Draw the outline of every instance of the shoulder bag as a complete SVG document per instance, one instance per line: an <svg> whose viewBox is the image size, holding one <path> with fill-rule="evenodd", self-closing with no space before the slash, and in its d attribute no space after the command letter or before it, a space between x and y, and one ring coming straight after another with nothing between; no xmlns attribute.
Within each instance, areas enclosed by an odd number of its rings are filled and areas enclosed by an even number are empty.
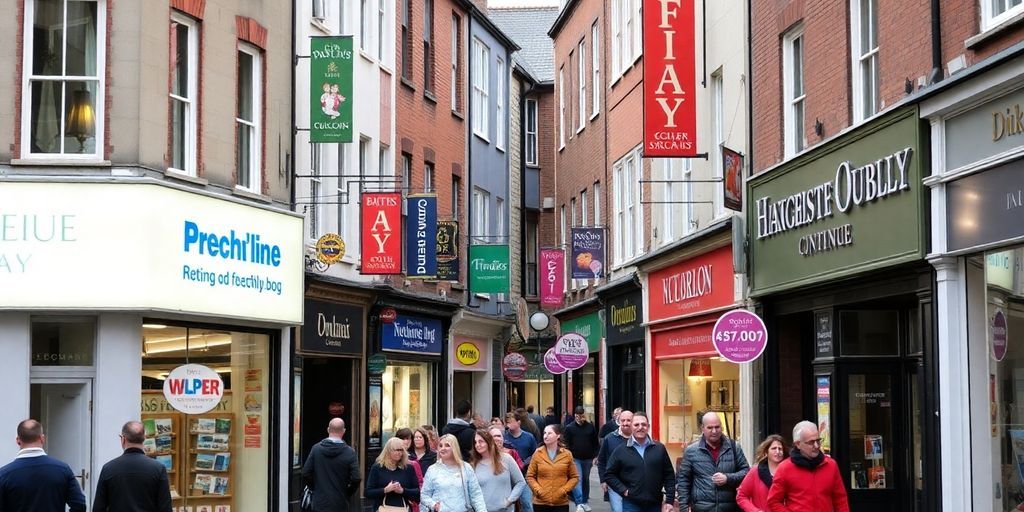
<svg viewBox="0 0 1024 512"><path fill-rule="evenodd" d="M459 473L464 493L465 505L465 512L474 512L474 508L470 500L468 492L468 487L465 481L464 473L465 469L465 464L460 469Z"/></svg>

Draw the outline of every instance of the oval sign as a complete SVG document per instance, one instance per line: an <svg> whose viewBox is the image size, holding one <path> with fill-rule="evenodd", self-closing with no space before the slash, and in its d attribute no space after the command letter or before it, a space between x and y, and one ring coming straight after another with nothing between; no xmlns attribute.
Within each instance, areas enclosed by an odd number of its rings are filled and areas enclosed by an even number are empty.
<svg viewBox="0 0 1024 512"><path fill-rule="evenodd" d="M374 374L376 375L383 374L387 366L387 358L385 354L381 353L376 353L367 358L367 370L369 374Z"/></svg>
<svg viewBox="0 0 1024 512"><path fill-rule="evenodd" d="M581 335L577 333L565 333L558 339L553 348L555 357L561 366L568 370L575 370L584 366L589 358L589 348L586 339Z"/></svg>
<svg viewBox="0 0 1024 512"><path fill-rule="evenodd" d="M224 392L222 379L214 370L206 366L197 364L186 364L174 368L166 378L163 385L163 392L167 401L174 409L187 414L202 414L214 409L220 403Z"/></svg>
<svg viewBox="0 0 1024 512"><path fill-rule="evenodd" d="M341 261L345 254L345 244L343 240L339 235L332 233L327 233L320 237L316 244L316 252L318 260L322 263L330 265Z"/></svg>
<svg viewBox="0 0 1024 512"><path fill-rule="evenodd" d="M997 310L994 315L991 321L991 335L993 355L996 361L1001 362L1005 357L1007 350L1007 324L1005 315L1001 310Z"/></svg>
<svg viewBox="0 0 1024 512"><path fill-rule="evenodd" d="M741 309L736 309L723 314L716 322L712 332L712 341L718 354L723 358L734 363L747 363L757 359L763 352L767 344L767 330L762 319L752 312Z"/></svg>
<svg viewBox="0 0 1024 512"><path fill-rule="evenodd" d="M507 381L521 381L525 378L528 367L528 363L526 357L522 354L518 352L511 352L504 357L502 361L502 372Z"/></svg>
<svg viewBox="0 0 1024 512"><path fill-rule="evenodd" d="M471 366L477 363L480 359L480 351L474 343L466 342L461 342L456 348L456 359L462 364L466 366Z"/></svg>
<svg viewBox="0 0 1024 512"><path fill-rule="evenodd" d="M390 307L382 309L379 316L382 323L390 323L394 322L397 318L397 313L395 309Z"/></svg>
<svg viewBox="0 0 1024 512"><path fill-rule="evenodd" d="M554 352L554 347L552 347L544 354L544 366L549 372L556 375L565 373L567 370L559 362Z"/></svg>

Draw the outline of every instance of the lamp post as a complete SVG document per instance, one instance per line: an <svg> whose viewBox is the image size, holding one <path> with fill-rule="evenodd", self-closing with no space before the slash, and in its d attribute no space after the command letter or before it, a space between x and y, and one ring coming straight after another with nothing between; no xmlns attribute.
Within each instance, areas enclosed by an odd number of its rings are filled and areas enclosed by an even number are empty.
<svg viewBox="0 0 1024 512"><path fill-rule="evenodd" d="M547 314L538 310L530 316L529 323L531 328L537 335L538 346L537 349L537 356L542 365L544 356L541 352L540 338L539 333L549 327L550 320ZM541 408L541 380L538 372L537 387L537 408Z"/></svg>

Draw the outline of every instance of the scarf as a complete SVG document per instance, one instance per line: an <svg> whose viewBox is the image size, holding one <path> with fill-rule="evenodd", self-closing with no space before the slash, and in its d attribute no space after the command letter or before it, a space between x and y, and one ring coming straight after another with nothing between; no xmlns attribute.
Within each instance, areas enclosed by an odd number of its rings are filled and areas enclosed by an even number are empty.
<svg viewBox="0 0 1024 512"><path fill-rule="evenodd" d="M795 446L791 451L790 457L792 460L793 464L805 469L813 470L819 466L824 460L824 453L820 452L815 458L809 459L802 454Z"/></svg>
<svg viewBox="0 0 1024 512"><path fill-rule="evenodd" d="M758 468L757 469L760 480L764 483L766 487L771 488L773 481L773 477L769 469L767 459L758 464Z"/></svg>

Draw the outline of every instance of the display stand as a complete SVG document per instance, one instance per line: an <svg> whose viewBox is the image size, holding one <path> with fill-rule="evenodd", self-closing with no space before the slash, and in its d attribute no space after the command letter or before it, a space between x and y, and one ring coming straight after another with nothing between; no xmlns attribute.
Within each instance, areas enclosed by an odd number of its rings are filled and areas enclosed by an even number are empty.
<svg viewBox="0 0 1024 512"><path fill-rule="evenodd" d="M146 454L163 464L167 470L173 504L178 504L182 498L180 481L181 473L181 445L182 441L181 414L177 412L167 412L165 413L153 413L141 415L146 437L143 446Z"/></svg>
<svg viewBox="0 0 1024 512"><path fill-rule="evenodd" d="M188 450L186 478L184 485L187 492L189 506L196 512L230 512L233 499L235 456L232 451L231 435L235 425L234 413L220 412L188 416Z"/></svg>

